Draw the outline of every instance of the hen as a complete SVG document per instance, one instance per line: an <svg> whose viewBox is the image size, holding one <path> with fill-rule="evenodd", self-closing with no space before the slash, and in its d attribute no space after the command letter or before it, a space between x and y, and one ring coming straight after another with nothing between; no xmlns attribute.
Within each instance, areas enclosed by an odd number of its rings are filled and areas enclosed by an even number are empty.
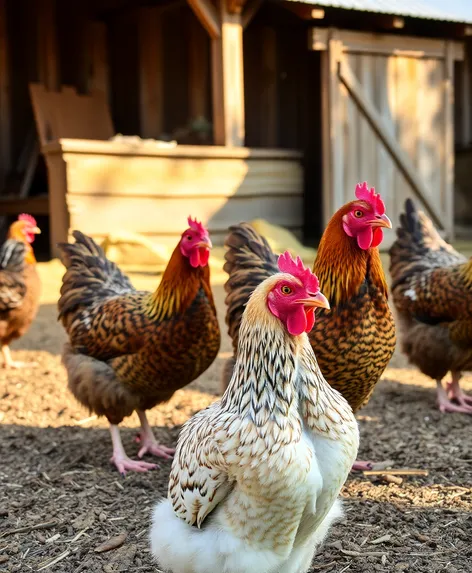
<svg viewBox="0 0 472 573"><path fill-rule="evenodd" d="M41 232L32 216L27 214L21 214L15 222L9 228L7 239L0 249L0 344L4 360L4 366L8 368L18 368L29 365L12 359L9 346L11 342L25 334L38 312L41 287L39 276L36 267L36 261L32 246L36 235Z"/></svg>
<svg viewBox="0 0 472 573"><path fill-rule="evenodd" d="M105 415L109 422L113 446L113 456L111 460L123 475L127 470L144 471L154 468L154 464L129 459L124 451L118 427L122 420L136 410L141 423L139 458L147 452L167 459L174 451L158 444L149 425L145 412L159 403L169 400L175 391L193 381L211 365L220 349L220 333L210 283L210 273L208 265L211 242L207 231L203 225L189 218L189 227L183 234L173 253L157 290L153 293L135 290L128 279L117 266L106 258L102 249L90 238L77 231L73 233L75 244L60 244L66 270L58 303L59 315L70 339L63 352L63 361L68 372L69 389L80 402L98 415Z"/></svg>
<svg viewBox="0 0 472 573"><path fill-rule="evenodd" d="M317 359L324 376L332 386L342 394L355 412L368 402L376 384L387 366L394 352L396 340L394 320L388 304L388 291L378 249L383 237L382 227L391 228L381 197L365 183L356 187L356 199L339 209L332 217L321 239L313 271L319 278L321 291L327 296L332 309L320 311L314 328L308 336L316 351ZM227 308L226 321L236 355L241 317L245 304L254 288L267 277L277 272L276 257L265 239L245 222L231 228L226 241L227 247L225 269L229 275L225 287ZM223 385L227 385L235 360L233 356L225 366ZM352 469L363 470L371 467L371 463L358 461Z"/></svg>
<svg viewBox="0 0 472 573"><path fill-rule="evenodd" d="M329 308L328 300L320 293L317 278L287 252L279 257L279 273L267 279L254 290L243 314L239 339L239 349L232 379L223 397L185 424L180 435L170 477L168 498L155 507L150 535L152 551L162 569L176 573L300 573L308 571L317 545L321 543L334 519L341 515L338 495L357 453L359 437L357 423L350 407L340 394L329 386L322 375L306 333L313 327L315 307Z"/></svg>
<svg viewBox="0 0 472 573"><path fill-rule="evenodd" d="M472 259L468 260L442 239L424 213L416 210L414 203L409 198L405 204L405 213L401 215L400 226L397 230L397 239L390 249L390 270L392 281L393 302L398 312L403 351L413 363L426 375L436 380L438 405L441 412L459 412L472 414L472 398L464 394L459 384L462 371L472 369ZM441 381L450 370L452 378L445 391Z"/></svg>

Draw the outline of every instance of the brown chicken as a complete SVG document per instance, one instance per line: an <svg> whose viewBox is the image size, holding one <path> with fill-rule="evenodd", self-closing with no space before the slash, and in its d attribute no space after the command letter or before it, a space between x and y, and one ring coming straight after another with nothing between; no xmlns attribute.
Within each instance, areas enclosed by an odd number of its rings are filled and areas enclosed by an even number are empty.
<svg viewBox="0 0 472 573"><path fill-rule="evenodd" d="M391 222L385 214L384 205L379 195L365 183L356 187L356 200L345 205L334 214L321 239L313 271L318 276L321 290L329 300L331 310L319 309L314 327L309 336L323 374L327 381L344 396L355 412L366 404L393 354L396 341L394 320L388 304L388 291L378 249L383 237L382 227L391 228ZM223 378L223 387L227 386L235 361L241 317L250 294L260 282L277 271L277 258L266 241L246 222L231 228L226 241L227 247L225 269L230 276L225 285L227 309L226 321L233 344L234 356L226 363ZM371 462L357 461L352 469L361 470L371 467Z"/></svg>
<svg viewBox="0 0 472 573"><path fill-rule="evenodd" d="M9 343L25 334L35 317L38 311L41 288L41 284L36 267L36 261L32 246L36 235L41 232L32 216L27 214L21 214L15 222L10 226L7 239L0 249L0 343L4 360L4 366L8 368L20 368L24 366L33 366L34 363L24 363L12 360Z"/></svg>
<svg viewBox="0 0 472 573"><path fill-rule="evenodd" d="M405 204L405 213L401 215L397 238L390 251L393 301L398 312L403 352L426 375L436 380L438 405L441 412L458 412L472 414L472 398L463 393L459 384L462 370L472 370L472 259L467 259L441 238L425 214L417 209L409 198ZM445 390L441 381L450 370L452 378Z"/></svg>
<svg viewBox="0 0 472 573"><path fill-rule="evenodd" d="M170 399L174 392L196 379L212 364L219 350L220 334L210 283L210 273L208 265L211 243L207 230L199 223L189 218L189 227L183 234L171 257L157 290L153 293L135 290L128 279L115 264L109 261L100 247L90 238L77 231L73 233L75 244L60 244L66 269L58 305L60 318L71 341L65 346L63 360L68 373L69 388L80 402L98 415L105 415L109 422L113 446L112 461L123 475L127 470L144 471L157 466L143 461L133 461L127 457L121 441L118 424L136 410L141 423L139 458L147 452L168 459L175 450L158 445L144 411Z"/></svg>

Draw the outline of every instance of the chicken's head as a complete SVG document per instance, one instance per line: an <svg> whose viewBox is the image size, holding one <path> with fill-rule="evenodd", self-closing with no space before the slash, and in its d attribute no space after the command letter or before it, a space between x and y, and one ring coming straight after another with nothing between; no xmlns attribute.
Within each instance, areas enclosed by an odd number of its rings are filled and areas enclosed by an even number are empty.
<svg viewBox="0 0 472 573"><path fill-rule="evenodd" d="M379 194L375 193L375 188L369 188L365 181L362 185L358 184L355 192L357 200L350 203L345 207L346 211L342 217L342 222L344 231L348 236L356 239L358 245L361 249L366 250L372 247L377 247L382 242L383 236L382 227L392 228L392 223L385 213L385 206Z"/></svg>
<svg viewBox="0 0 472 573"><path fill-rule="evenodd" d="M8 239L14 239L21 242L31 244L35 239L35 235L41 233L41 231L37 225L35 218L28 214L20 214L17 221L16 221L10 226L8 234Z"/></svg>
<svg viewBox="0 0 472 573"><path fill-rule="evenodd" d="M191 266L195 268L200 266L203 267L208 264L209 256L212 245L207 229L199 222L189 216L188 221L189 228L183 233L179 244L182 255L188 258Z"/></svg>
<svg viewBox="0 0 472 573"><path fill-rule="evenodd" d="M288 251L278 257L278 267L281 272L270 279L270 289L267 295L267 304L271 313L282 321L291 335L297 336L312 329L315 321L314 312L317 307L329 309L329 303L325 296L320 292L318 278L308 269L304 266L299 256L294 260Z"/></svg>

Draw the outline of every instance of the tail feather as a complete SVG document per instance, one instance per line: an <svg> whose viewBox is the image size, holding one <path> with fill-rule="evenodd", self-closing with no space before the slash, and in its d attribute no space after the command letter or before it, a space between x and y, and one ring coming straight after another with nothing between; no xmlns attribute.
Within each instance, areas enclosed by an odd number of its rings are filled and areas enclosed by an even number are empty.
<svg viewBox="0 0 472 573"><path fill-rule="evenodd" d="M247 223L241 223L230 228L225 243L226 248L224 269L230 276L225 284L227 312L226 317L226 323L228 327L228 331L233 343L233 349L235 356L237 350L239 329L244 307L254 289L265 279L278 271L277 262L277 257L273 252L266 239L257 233L255 229Z"/></svg>
<svg viewBox="0 0 472 573"><path fill-rule="evenodd" d="M61 260L66 268L61 289L61 296L58 302L59 319L83 305L89 305L99 301L135 290L127 276L117 266L107 258L102 248L91 238L78 231L73 231L74 243L62 243L58 245L61 255Z"/></svg>
<svg viewBox="0 0 472 573"><path fill-rule="evenodd" d="M409 197L405 203L405 212L400 215L400 225L396 230L397 238L389 251L390 257L390 271L392 278L392 289L406 279L411 273L422 272L433 268L450 266L463 263L468 260L459 253L439 235L432 222L422 211L418 211L413 201Z"/></svg>

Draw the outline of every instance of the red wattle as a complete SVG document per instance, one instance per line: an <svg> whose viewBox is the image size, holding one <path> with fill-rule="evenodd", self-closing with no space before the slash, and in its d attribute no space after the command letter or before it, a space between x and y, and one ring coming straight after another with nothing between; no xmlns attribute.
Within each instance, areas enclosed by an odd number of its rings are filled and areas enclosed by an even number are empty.
<svg viewBox="0 0 472 573"><path fill-rule="evenodd" d="M199 266L201 262L201 259L199 249L192 249L191 253L190 254L189 260L192 267L195 268Z"/></svg>
<svg viewBox="0 0 472 573"><path fill-rule="evenodd" d="M301 334L306 331L307 325L307 315L306 315L303 307L299 306L297 309L290 313L288 317L286 322L286 326L288 331L291 335L296 336Z"/></svg>
<svg viewBox="0 0 472 573"><path fill-rule="evenodd" d="M380 245L383 239L383 231L382 229L378 227L374 229L373 234L373 239L371 245L371 247L376 247Z"/></svg>
<svg viewBox="0 0 472 573"><path fill-rule="evenodd" d="M357 238L358 245L361 249L365 250L369 249L372 243L373 237L373 232L372 228L369 226L358 233Z"/></svg>

